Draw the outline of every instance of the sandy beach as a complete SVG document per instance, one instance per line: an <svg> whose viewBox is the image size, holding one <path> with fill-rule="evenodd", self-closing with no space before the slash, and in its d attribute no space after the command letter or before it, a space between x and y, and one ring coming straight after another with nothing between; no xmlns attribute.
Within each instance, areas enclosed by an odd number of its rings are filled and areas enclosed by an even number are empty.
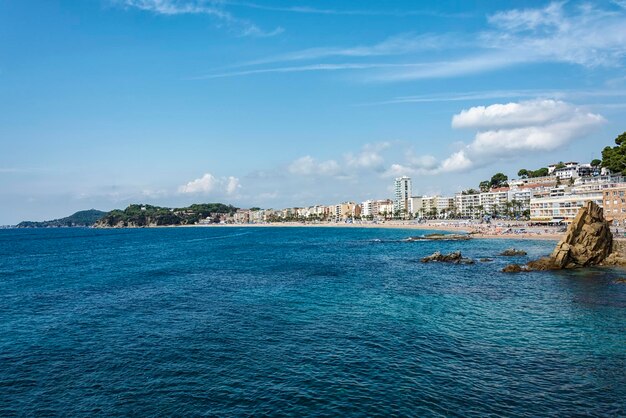
<svg viewBox="0 0 626 418"><path fill-rule="evenodd" d="M388 221L390 222L372 223L368 222L358 223L315 223L289 222L258 224L220 224L198 225L202 227L249 227L253 228L282 227L343 228L385 228L415 230L442 231L460 233L470 233L474 238L481 239L516 239L549 240L558 241L564 234L557 232L555 228L543 228L529 227L522 224L500 226L464 223L442 222L424 223L420 223L397 221ZM524 228L526 231L519 231Z"/></svg>

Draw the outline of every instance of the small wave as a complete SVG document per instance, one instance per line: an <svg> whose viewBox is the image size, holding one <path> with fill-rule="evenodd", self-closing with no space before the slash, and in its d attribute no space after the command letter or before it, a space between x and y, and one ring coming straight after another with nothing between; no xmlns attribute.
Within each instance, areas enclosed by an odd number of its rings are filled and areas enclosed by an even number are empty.
<svg viewBox="0 0 626 418"><path fill-rule="evenodd" d="M200 238L187 240L186 242L194 242L212 240L219 239L223 239L252 234L250 233L252 232L244 232L240 233L234 234L220 236L212 237Z"/></svg>

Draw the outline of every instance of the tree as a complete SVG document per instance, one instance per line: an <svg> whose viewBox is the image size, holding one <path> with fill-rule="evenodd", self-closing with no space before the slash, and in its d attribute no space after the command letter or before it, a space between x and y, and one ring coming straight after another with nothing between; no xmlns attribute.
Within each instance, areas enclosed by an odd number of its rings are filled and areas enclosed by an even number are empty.
<svg viewBox="0 0 626 418"><path fill-rule="evenodd" d="M548 176L549 171L548 168L544 168L546 167L533 171L530 177L536 178L537 177L543 177Z"/></svg>
<svg viewBox="0 0 626 418"><path fill-rule="evenodd" d="M529 171L526 169L522 169L518 171L518 177L523 178L525 179L529 177L530 175Z"/></svg>
<svg viewBox="0 0 626 418"><path fill-rule="evenodd" d="M480 181L479 188L481 192L488 192L491 186L491 185L490 181L486 180L481 182Z"/></svg>
<svg viewBox="0 0 626 418"><path fill-rule="evenodd" d="M615 139L616 147L605 147L602 152L602 167L609 169L612 172L617 174L619 173L623 174L626 173L626 132L624 132Z"/></svg>
<svg viewBox="0 0 626 418"><path fill-rule="evenodd" d="M503 187L507 187L508 185L507 180L508 182L508 176L502 173L497 173L491 177L490 186L493 188Z"/></svg>
<svg viewBox="0 0 626 418"><path fill-rule="evenodd" d="M561 169L566 167L566 166L561 160L556 166L555 168L556 170Z"/></svg>
<svg viewBox="0 0 626 418"><path fill-rule="evenodd" d="M599 159L595 159L591 161L590 165L593 167L599 167L602 163L603 162Z"/></svg>

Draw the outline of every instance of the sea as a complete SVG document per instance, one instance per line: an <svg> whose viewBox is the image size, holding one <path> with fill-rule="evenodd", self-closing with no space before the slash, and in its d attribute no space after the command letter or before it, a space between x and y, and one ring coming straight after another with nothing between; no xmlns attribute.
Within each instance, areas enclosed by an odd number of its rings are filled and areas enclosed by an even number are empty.
<svg viewBox="0 0 626 418"><path fill-rule="evenodd" d="M619 280L626 272L610 269L506 274L499 271L510 262L522 263L550 253L555 242L523 240L409 241L405 238L429 232L397 229L349 228L203 227L138 229L17 229L0 231L0 416L430 416L525 417L548 416L626 416L626 285ZM421 263L420 259L437 251L448 252L458 250L477 261L472 265ZM527 251L527 256L503 257L498 254L510 246Z"/></svg>

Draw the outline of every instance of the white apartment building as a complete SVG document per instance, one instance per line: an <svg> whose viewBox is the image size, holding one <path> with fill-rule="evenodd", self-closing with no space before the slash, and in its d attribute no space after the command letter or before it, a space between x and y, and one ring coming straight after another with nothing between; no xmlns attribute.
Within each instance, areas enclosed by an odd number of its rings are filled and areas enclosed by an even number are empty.
<svg viewBox="0 0 626 418"><path fill-rule="evenodd" d="M368 200L361 203L361 217L372 217L376 218L383 217L383 214L393 215L393 201L386 199L381 200Z"/></svg>
<svg viewBox="0 0 626 418"><path fill-rule="evenodd" d="M375 204L373 200L366 200L361 203L361 207L362 215L363 217L367 217L374 216L374 208Z"/></svg>
<svg viewBox="0 0 626 418"><path fill-rule="evenodd" d="M480 205L484 214L493 215L500 214L504 214L507 210L507 204L509 201L509 190L504 190L500 191L486 192L480 194Z"/></svg>
<svg viewBox="0 0 626 418"><path fill-rule="evenodd" d="M391 216L393 215L394 207L394 202L390 200L385 200L387 201L379 201L378 208L378 214L374 216Z"/></svg>
<svg viewBox="0 0 626 418"><path fill-rule="evenodd" d="M478 209L480 205L480 194L470 194L456 193L455 198L456 210L460 217L467 218L473 218L477 217L479 213Z"/></svg>
<svg viewBox="0 0 626 418"><path fill-rule="evenodd" d="M422 217L431 216L435 214L441 218L441 215L450 214L455 208L455 197L429 196L418 196L410 198L410 213L417 217Z"/></svg>
<svg viewBox="0 0 626 418"><path fill-rule="evenodd" d="M451 197L437 196L436 200L436 204L437 212L440 216L443 215L449 216L448 215L455 210L455 198Z"/></svg>
<svg viewBox="0 0 626 418"><path fill-rule="evenodd" d="M409 201L412 195L412 184L411 177L403 176L395 179L394 188L395 192L394 207L394 212L400 212L400 214L408 215L410 210Z"/></svg>
<svg viewBox="0 0 626 418"><path fill-rule="evenodd" d="M602 207L603 201L603 192L591 192L593 193L573 194L566 194L548 197L538 198L531 199L530 208L531 220L537 222L570 222L576 215L579 209L588 201L593 201Z"/></svg>

